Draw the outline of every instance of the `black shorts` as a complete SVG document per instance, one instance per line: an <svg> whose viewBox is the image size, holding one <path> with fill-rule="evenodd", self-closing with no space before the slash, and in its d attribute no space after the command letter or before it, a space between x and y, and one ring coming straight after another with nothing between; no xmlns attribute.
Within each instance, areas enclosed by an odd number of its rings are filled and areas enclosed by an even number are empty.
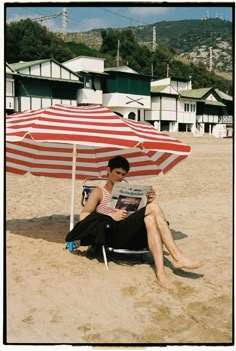
<svg viewBox="0 0 236 351"><path fill-rule="evenodd" d="M147 240L147 235L146 228L144 222L145 207L141 209L130 215L126 219L116 222L114 229L106 238L107 240L107 244L115 248L139 249L146 247L148 247Z"/></svg>
<svg viewBox="0 0 236 351"><path fill-rule="evenodd" d="M132 214L122 221L115 221L109 216L99 213L95 211L90 214L83 220L78 222L75 226L67 235L65 240L68 241L80 240L82 246L85 246L93 244L105 244L114 248L140 249L148 246L147 239L147 234L144 222L145 207Z"/></svg>

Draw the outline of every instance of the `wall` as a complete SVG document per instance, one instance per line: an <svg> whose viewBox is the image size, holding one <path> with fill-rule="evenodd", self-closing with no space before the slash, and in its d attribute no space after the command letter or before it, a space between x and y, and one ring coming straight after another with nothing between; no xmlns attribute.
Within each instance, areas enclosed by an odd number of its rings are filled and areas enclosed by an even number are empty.
<svg viewBox="0 0 236 351"><path fill-rule="evenodd" d="M151 105L151 100L150 96L139 96L132 94L113 93L111 94L103 94L103 105L109 107L116 107L127 108L128 110L133 109L149 109Z"/></svg>
<svg viewBox="0 0 236 351"><path fill-rule="evenodd" d="M92 89L79 89L77 92L77 100L78 104L102 104L103 100L103 95L101 90L97 90L95 91Z"/></svg>
<svg viewBox="0 0 236 351"><path fill-rule="evenodd" d="M104 94L111 93L125 93L130 94L143 95L150 96L150 83L149 79L140 78L140 77L134 75L120 74L116 74L118 75L112 74L114 75L108 76L106 77L103 90L104 90Z"/></svg>
<svg viewBox="0 0 236 351"><path fill-rule="evenodd" d="M76 100L56 99L46 98L26 97L17 97L15 103L16 107L15 110L18 111L32 110L33 109L45 108L55 104L63 104L67 105L76 106L77 104Z"/></svg>
<svg viewBox="0 0 236 351"><path fill-rule="evenodd" d="M56 63L52 61L48 61L40 64L36 64L32 66L25 68L23 68L19 70L20 74L22 74L46 77L53 78L58 78L72 80L78 80L79 82L79 77L76 75L70 72L66 69Z"/></svg>
<svg viewBox="0 0 236 351"><path fill-rule="evenodd" d="M6 92L5 90L6 97L5 102L6 106L6 110L14 110L15 106L15 102L14 104L15 98L14 100L15 92L15 83L14 79L10 78L6 78Z"/></svg>
<svg viewBox="0 0 236 351"><path fill-rule="evenodd" d="M104 71L104 59L89 57L82 56L65 62L64 61L63 65L73 71L76 72L82 71L99 72L103 73Z"/></svg>

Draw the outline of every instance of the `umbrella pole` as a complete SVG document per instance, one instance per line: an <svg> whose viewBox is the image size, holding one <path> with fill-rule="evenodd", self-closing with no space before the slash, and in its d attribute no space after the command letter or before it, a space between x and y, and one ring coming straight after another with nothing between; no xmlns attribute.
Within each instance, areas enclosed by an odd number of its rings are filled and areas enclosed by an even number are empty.
<svg viewBox="0 0 236 351"><path fill-rule="evenodd" d="M76 149L76 144L74 144L73 147L72 168L72 180L71 197L71 204L70 221L70 230L72 230L74 226L74 215L75 197L75 189L76 171L76 158L77 154Z"/></svg>

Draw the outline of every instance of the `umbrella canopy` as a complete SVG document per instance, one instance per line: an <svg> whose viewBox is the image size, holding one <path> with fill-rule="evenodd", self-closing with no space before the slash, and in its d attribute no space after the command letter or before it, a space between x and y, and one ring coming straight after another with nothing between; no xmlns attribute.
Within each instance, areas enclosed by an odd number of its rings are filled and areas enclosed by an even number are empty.
<svg viewBox="0 0 236 351"><path fill-rule="evenodd" d="M106 177L108 160L112 157L120 154L128 159L131 169L127 176L131 178L143 177L156 175L162 172L166 172L190 154L190 147L177 140L157 131L153 127L120 117L108 109L102 106L79 106L75 107L57 104L48 108L17 113L10 115L6 117L6 171L18 174L24 174L28 172L34 175L55 177L72 179L70 225L70 231L74 225L75 180L90 177Z"/></svg>
<svg viewBox="0 0 236 351"><path fill-rule="evenodd" d="M12 114L6 117L6 170L18 174L24 174L28 172L37 175L66 178L71 178L72 172L72 152L76 153L75 175L76 179L84 179L88 177L105 177L108 160L113 156L121 154L129 160L131 169L127 176L133 178L157 175L161 172L165 173L190 154L190 147L182 142L163 133L157 132L154 127L138 122L126 119L117 115L110 110L102 106L67 106L58 104L48 108Z"/></svg>

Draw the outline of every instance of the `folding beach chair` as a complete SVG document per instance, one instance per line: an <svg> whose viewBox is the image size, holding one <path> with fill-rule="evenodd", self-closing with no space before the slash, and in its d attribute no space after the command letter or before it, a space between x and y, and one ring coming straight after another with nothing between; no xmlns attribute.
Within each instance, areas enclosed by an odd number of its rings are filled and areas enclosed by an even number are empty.
<svg viewBox="0 0 236 351"><path fill-rule="evenodd" d="M123 248L116 249L106 245L101 245L103 259L107 270L109 270L108 264L107 253L129 254L130 255L140 255L141 259L142 259L144 254L148 253L151 251L147 248L139 249L136 250ZM92 190L98 186L99 186L103 184L108 180L105 178L88 178L84 180L82 193L81 204L84 207L86 203ZM77 247L75 243L73 242L68 242L66 248L70 251L74 251ZM92 245L88 248L87 255L87 257L93 246L94 245Z"/></svg>

